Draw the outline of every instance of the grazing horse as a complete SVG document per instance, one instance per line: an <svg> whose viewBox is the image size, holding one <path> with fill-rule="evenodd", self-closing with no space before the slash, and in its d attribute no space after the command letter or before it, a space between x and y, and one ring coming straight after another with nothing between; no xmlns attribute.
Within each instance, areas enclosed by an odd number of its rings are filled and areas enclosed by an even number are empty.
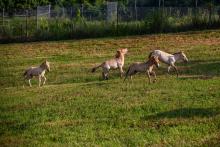
<svg viewBox="0 0 220 147"><path fill-rule="evenodd" d="M92 67L92 72L95 72L97 68L102 67L102 71L103 69L102 73L103 79L107 80L109 77L109 71L112 67L112 69L116 69L119 68L120 74L122 78L124 71L123 72L124 61L124 57L125 55L128 51L128 49L126 48L122 49L117 50L117 52L114 59L112 59L108 60L97 66L93 68Z"/></svg>
<svg viewBox="0 0 220 147"><path fill-rule="evenodd" d="M133 75L139 72L146 72L149 80L149 83L151 83L151 80L150 75L152 74L154 76L154 80L153 82L157 81L156 80L156 74L153 70L154 65L156 65L156 67L159 67L159 61L158 56L152 56L152 58L151 56L147 62L141 62L143 63L137 62L136 62L130 65L126 73L126 75L124 80L124 82L129 75L131 80L132 79L132 75Z"/></svg>
<svg viewBox="0 0 220 147"><path fill-rule="evenodd" d="M188 59L184 53L184 52L181 51L173 54L170 54L160 50L156 50L152 51L149 55L149 59L152 56L158 56L159 60L164 63L168 65L168 74L172 66L175 70L178 78L179 73L178 72L177 66L176 68L175 63L175 62L180 61L188 62Z"/></svg>
<svg viewBox="0 0 220 147"><path fill-rule="evenodd" d="M32 87L31 83L31 79L34 77L38 77L39 83L39 88L41 85L41 78L43 78L44 79L42 87L44 85L46 81L45 73L46 69L48 71L50 71L50 65L48 61L47 60L45 61L38 67L31 67L26 70L23 75L24 75L25 80L28 80L29 82L29 86Z"/></svg>

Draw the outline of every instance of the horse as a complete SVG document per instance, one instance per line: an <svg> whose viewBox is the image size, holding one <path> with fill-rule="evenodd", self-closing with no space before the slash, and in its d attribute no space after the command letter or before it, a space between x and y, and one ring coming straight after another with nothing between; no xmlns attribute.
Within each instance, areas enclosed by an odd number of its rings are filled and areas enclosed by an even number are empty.
<svg viewBox="0 0 220 147"><path fill-rule="evenodd" d="M183 51L178 52L173 54L170 54L160 50L156 50L152 51L149 55L149 59L152 56L158 56L158 59L162 62L168 65L168 69L167 70L169 74L171 68L172 66L175 70L178 78L179 73L177 67L175 66L175 62L180 61L188 62L188 59Z"/></svg>
<svg viewBox="0 0 220 147"><path fill-rule="evenodd" d="M41 84L41 80L42 78L44 79L42 87L45 84L46 80L45 73L47 69L48 73L50 70L50 65L48 61L47 60L45 61L38 67L31 67L26 70L25 71L23 75L26 81L27 79L29 83L30 88L31 86L32 88L31 79L34 77L38 77L39 83L38 87L39 86L40 88Z"/></svg>
<svg viewBox="0 0 220 147"><path fill-rule="evenodd" d="M152 82L156 82L156 74L153 70L154 65L156 65L157 69L159 66L159 61L158 56L152 56L152 58L151 56L147 62L141 62L143 63L137 62L136 62L130 65L126 73L126 75L124 81L126 80L129 75L131 80L132 79L132 75L133 75L139 72L146 72L149 80L149 83L151 83L151 80L150 75L152 74L154 77L154 81Z"/></svg>
<svg viewBox="0 0 220 147"><path fill-rule="evenodd" d="M119 69L120 73L121 78L122 77L124 72L123 69L124 64L125 54L127 54L128 50L127 48L122 48L124 49L118 49L116 53L115 58L113 59L108 60L97 66L92 68L92 72L95 72L97 68L98 69L100 67L102 67L102 76L104 80L108 80L109 76L109 71L111 68L114 69Z"/></svg>

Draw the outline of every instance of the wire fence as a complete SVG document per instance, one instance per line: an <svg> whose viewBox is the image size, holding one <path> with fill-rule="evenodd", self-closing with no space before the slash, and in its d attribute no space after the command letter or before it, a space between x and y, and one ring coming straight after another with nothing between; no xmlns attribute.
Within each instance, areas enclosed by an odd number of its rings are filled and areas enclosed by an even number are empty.
<svg viewBox="0 0 220 147"><path fill-rule="evenodd" d="M161 24L165 22L165 19L156 15L159 11L166 16L166 21L171 24L187 24L192 23L194 17L196 16L203 21L204 25L214 22L220 22L220 7L205 8L199 7L200 8L184 7L166 7L162 8L154 7L127 7L119 5L115 2L109 2L101 7L89 7L82 5L76 5L73 7L51 7L50 5L44 6L40 6L35 9L21 10L15 10L7 12L3 9L0 13L1 18L0 21L0 41L21 40L43 40L52 38L55 39L71 38L94 37L104 36L104 34L113 35L123 35L122 31L126 32L125 35L129 32L134 34L145 33L150 30L146 28L152 23Z"/></svg>

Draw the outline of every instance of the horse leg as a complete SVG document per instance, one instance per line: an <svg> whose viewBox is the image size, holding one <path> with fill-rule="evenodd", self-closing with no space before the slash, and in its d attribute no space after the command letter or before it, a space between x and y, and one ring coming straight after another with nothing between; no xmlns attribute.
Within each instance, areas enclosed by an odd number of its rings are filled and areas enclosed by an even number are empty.
<svg viewBox="0 0 220 147"><path fill-rule="evenodd" d="M157 79L156 74L154 71L151 71L151 73L154 77L154 81L152 82L156 82L156 77Z"/></svg>
<svg viewBox="0 0 220 147"><path fill-rule="evenodd" d="M31 86L32 88L31 79L28 79L29 84L30 88Z"/></svg>
<svg viewBox="0 0 220 147"><path fill-rule="evenodd" d="M106 68L104 68L103 71L103 76L104 80L108 80L108 76L109 70Z"/></svg>
<svg viewBox="0 0 220 147"><path fill-rule="evenodd" d="M105 73L103 71L102 74L103 79L105 79Z"/></svg>
<svg viewBox="0 0 220 147"><path fill-rule="evenodd" d="M110 79L109 78L109 69L106 73L106 80Z"/></svg>
<svg viewBox="0 0 220 147"><path fill-rule="evenodd" d="M104 80L108 80L109 78L109 73L107 71L104 75Z"/></svg>
<svg viewBox="0 0 220 147"><path fill-rule="evenodd" d="M47 80L45 76L42 77L44 78L43 85L45 85L46 80Z"/></svg>
<svg viewBox="0 0 220 147"><path fill-rule="evenodd" d="M175 69L177 76L178 79L179 73L177 67L174 65L173 66L174 70Z"/></svg>
<svg viewBox="0 0 220 147"><path fill-rule="evenodd" d="M123 77L123 73L124 73L122 66L119 67L119 68L121 79Z"/></svg>
<svg viewBox="0 0 220 147"><path fill-rule="evenodd" d="M168 71L167 69L168 73L169 73L172 66L168 66Z"/></svg>
<svg viewBox="0 0 220 147"><path fill-rule="evenodd" d="M38 85L40 88L41 84L41 76L38 76L39 85Z"/></svg>
<svg viewBox="0 0 220 147"><path fill-rule="evenodd" d="M149 83L151 83L150 73L151 72L147 71L147 75L149 80Z"/></svg>

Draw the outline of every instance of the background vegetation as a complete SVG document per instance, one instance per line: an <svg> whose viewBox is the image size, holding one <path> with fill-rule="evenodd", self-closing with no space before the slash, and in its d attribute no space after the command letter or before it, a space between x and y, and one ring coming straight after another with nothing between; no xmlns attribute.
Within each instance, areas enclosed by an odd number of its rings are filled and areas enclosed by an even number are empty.
<svg viewBox="0 0 220 147"><path fill-rule="evenodd" d="M218 7L219 3L217 0L157 0L159 1L151 0L138 0L134 1L126 0L119 0L118 9L117 13L113 21L108 21L106 2L105 0L36 0L26 1L2 0L0 4L2 16L6 15L0 19L0 42L26 41L47 40L55 40L75 38L75 39L114 36L136 35L153 33L176 32L194 30L211 29L220 28L220 7ZM47 5L51 3L51 14L47 15L48 11L43 11L44 15L37 11L35 7L42 5ZM174 11L170 11L172 7ZM188 11L188 15L184 15ZM41 8L45 10L47 8Z"/></svg>
<svg viewBox="0 0 220 147"><path fill-rule="evenodd" d="M152 6L154 7L159 5L160 2L162 7L162 5L167 6L177 6L175 7L192 6L201 6L208 5L206 4L220 5L219 1L217 0L18 0L20 1L14 0L1 0L0 3L0 8L5 8L6 10L19 9L35 8L38 6L42 5L46 5L51 4L52 6L56 6L67 7L72 6L76 4L80 4L91 5L99 7L100 6L104 3L108 1L118 1L119 3L127 6L137 4L137 6Z"/></svg>

